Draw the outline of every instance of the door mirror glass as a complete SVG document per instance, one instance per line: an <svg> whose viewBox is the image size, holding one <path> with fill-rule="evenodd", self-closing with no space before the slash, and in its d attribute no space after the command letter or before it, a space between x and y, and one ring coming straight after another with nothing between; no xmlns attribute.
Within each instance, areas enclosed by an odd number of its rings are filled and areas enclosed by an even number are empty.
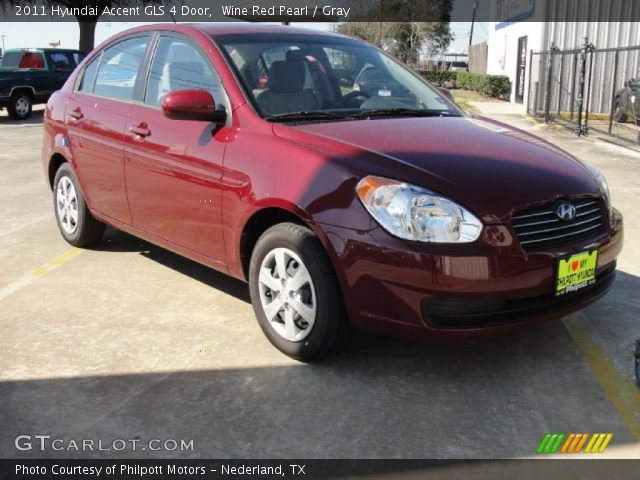
<svg viewBox="0 0 640 480"><path fill-rule="evenodd" d="M180 90L171 92L165 95L162 101L161 107L165 116L171 119L180 120L195 120L208 121L218 123L223 123L226 118L226 112L222 110L216 110L216 106L213 97L208 91L199 89L190 89L188 90Z"/></svg>

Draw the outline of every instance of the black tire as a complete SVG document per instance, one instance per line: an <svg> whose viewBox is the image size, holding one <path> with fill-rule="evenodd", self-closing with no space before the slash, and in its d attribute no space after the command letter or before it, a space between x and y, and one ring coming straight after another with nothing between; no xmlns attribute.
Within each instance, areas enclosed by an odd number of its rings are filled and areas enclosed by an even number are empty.
<svg viewBox="0 0 640 480"><path fill-rule="evenodd" d="M8 115L15 120L26 120L31 116L33 104L31 96L26 92L17 92L12 95L7 106ZM24 110L23 105L27 105L27 111Z"/></svg>
<svg viewBox="0 0 640 480"><path fill-rule="evenodd" d="M613 118L615 122L620 123L625 123L628 121L628 117L624 112L624 110L622 106L620 98L616 98L614 105L614 111Z"/></svg>
<svg viewBox="0 0 640 480"><path fill-rule="evenodd" d="M333 267L321 243L308 228L292 223L280 223L264 232L257 242L252 253L249 272L250 293L254 311L260 326L269 340L275 347L288 356L301 361L313 361L321 358L343 346L349 337L350 327L344 306L342 296ZM310 332L302 341L293 342L278 334L267 318L261 303L259 277L260 268L265 257L275 248L285 248L291 250L300 258L307 269L314 285L316 306L315 321Z"/></svg>
<svg viewBox="0 0 640 480"><path fill-rule="evenodd" d="M102 238L105 228L105 224L95 219L91 214L86 204L82 191L75 175L68 163L63 163L55 174L53 196L54 210L59 230L67 242L76 247L82 247L90 245L98 241ZM62 181L66 178L72 182L75 192L77 208L77 220L75 228L72 232L67 231L63 226L60 218L58 206L58 189Z"/></svg>

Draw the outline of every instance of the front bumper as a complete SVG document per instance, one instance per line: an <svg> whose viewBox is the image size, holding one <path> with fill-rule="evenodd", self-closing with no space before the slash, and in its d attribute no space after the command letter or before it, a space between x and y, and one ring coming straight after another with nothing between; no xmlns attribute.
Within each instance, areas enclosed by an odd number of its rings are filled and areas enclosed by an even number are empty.
<svg viewBox="0 0 640 480"><path fill-rule="evenodd" d="M583 308L605 294L614 283L616 259L623 246L623 216L616 211L611 228L605 234L548 251L527 253L522 250L509 227L502 225L487 226L481 238L473 244L461 245L418 244L397 239L378 227L363 232L327 225L323 226L343 292L346 307L354 327L389 334L420 336L459 336L463 334L482 334L518 328L525 324L553 319ZM598 249L598 262L595 285L561 297L554 296L557 260L576 253Z"/></svg>

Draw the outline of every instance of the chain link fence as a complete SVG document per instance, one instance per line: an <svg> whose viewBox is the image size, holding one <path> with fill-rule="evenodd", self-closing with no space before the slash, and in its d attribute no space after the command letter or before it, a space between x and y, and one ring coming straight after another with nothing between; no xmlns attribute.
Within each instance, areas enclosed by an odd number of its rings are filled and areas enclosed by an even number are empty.
<svg viewBox="0 0 640 480"><path fill-rule="evenodd" d="M553 45L549 51L541 52L531 52L530 57L529 94L527 108L529 114L546 122L555 122L573 129L579 135L587 135L591 129L609 134L640 145L640 46L619 48L597 49L586 38L581 48L572 50L558 50Z"/></svg>

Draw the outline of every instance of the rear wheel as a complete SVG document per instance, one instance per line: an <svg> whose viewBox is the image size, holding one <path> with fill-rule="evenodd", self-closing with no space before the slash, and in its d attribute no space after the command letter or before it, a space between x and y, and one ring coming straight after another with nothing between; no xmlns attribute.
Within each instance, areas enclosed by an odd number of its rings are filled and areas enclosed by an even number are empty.
<svg viewBox="0 0 640 480"><path fill-rule="evenodd" d="M32 100L30 95L25 92L19 92L12 95L7 106L7 110L10 117L17 120L25 120L29 118L32 112Z"/></svg>
<svg viewBox="0 0 640 480"><path fill-rule="evenodd" d="M273 345L288 356L300 360L308 361L318 359L341 346L347 338L349 327L341 294L332 265L321 243L309 229L292 223L281 223L267 230L259 239L252 254L249 275L250 293L255 314L264 333Z"/></svg>
<svg viewBox="0 0 640 480"><path fill-rule="evenodd" d="M74 173L69 164L65 163L59 167L54 180L54 189L53 193L54 209L59 230L67 242L78 247L87 246L100 240L105 229L105 225L93 217L88 209L83 195Z"/></svg>

